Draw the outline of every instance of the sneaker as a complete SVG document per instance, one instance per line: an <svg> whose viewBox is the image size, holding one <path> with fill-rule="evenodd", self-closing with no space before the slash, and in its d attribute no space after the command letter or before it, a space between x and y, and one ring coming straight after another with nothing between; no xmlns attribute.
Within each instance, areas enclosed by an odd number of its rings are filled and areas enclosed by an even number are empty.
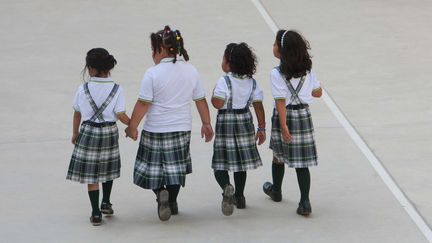
<svg viewBox="0 0 432 243"><path fill-rule="evenodd" d="M226 185L223 191L223 198L221 206L222 212L225 216L231 216L234 210L234 188L233 186L229 184L230 185Z"/></svg>
<svg viewBox="0 0 432 243"><path fill-rule="evenodd" d="M246 206L245 197L243 196L235 196L235 200L234 203L238 209L242 209L246 208Z"/></svg>
<svg viewBox="0 0 432 243"><path fill-rule="evenodd" d="M101 210L102 214L104 214L108 217L113 215L114 214L114 210L112 208L112 204L110 203L102 202L101 206Z"/></svg>
<svg viewBox="0 0 432 243"><path fill-rule="evenodd" d="M312 213L312 209L311 206L310 201L303 201L305 202L300 202L298 207L297 210L297 214L304 216L307 216L311 214Z"/></svg>
<svg viewBox="0 0 432 243"><path fill-rule="evenodd" d="M264 193L268 195L272 200L276 202L280 202L282 199L282 195L280 191L278 192L273 190L273 184L269 182L265 182L263 186L263 189Z"/></svg>
<svg viewBox="0 0 432 243"><path fill-rule="evenodd" d="M171 211L171 215L177 215L178 213L178 206L177 202L169 202L169 206Z"/></svg>
<svg viewBox="0 0 432 243"><path fill-rule="evenodd" d="M98 215L92 215L90 218L90 222L91 222L93 226L98 226L102 224L102 215L100 214Z"/></svg>
<svg viewBox="0 0 432 243"><path fill-rule="evenodd" d="M171 211L169 205L168 198L169 200L169 194L167 190L163 189L159 191L157 195L158 209L158 215L160 220L162 221L166 221L170 219L171 215Z"/></svg>

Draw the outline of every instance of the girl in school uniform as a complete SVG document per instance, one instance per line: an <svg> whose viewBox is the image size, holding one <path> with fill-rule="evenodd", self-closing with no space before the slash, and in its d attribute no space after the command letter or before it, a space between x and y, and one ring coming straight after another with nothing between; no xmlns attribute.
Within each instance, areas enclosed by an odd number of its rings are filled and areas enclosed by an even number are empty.
<svg viewBox="0 0 432 243"><path fill-rule="evenodd" d="M114 82L110 75L110 70L115 66L117 62L113 56L108 53L108 51L102 48L95 48L88 51L86 58L86 63L84 71L88 71L90 76L90 80L79 86L75 96L73 107L75 111L73 118L73 133L71 141L75 145L71 159L67 175L67 179L78 182L88 184L88 192L92 208L92 212L90 220L93 225L100 225L102 222L102 213L110 217L114 212L110 201L110 197L113 181L120 176L120 160L118 138L119 136L116 121L119 120L127 126L129 123L129 118L125 112L125 101L122 87ZM103 199L99 209L99 183L102 183L103 193ZM80 126L81 119L83 121Z"/></svg>
<svg viewBox="0 0 432 243"><path fill-rule="evenodd" d="M177 197L181 186L185 186L186 174L192 173L192 167L190 153L190 142L192 123L190 103L194 100L202 121L201 134L207 143L213 138L213 130L210 124L209 111L201 79L195 67L188 63L189 57L183 43L183 38L179 30L171 30L168 25L162 30L151 34L152 57L155 65L147 70L141 82L139 97L134 109L129 126L126 130L126 135L136 140L138 136L137 127L144 116L146 116L142 132L134 169L134 183L142 188L153 190L156 195L158 204L157 209L159 219L163 221L169 220L170 216L178 214Z"/></svg>
<svg viewBox="0 0 432 243"><path fill-rule="evenodd" d="M227 216L232 215L234 208L234 204L240 209L246 208L246 203L244 195L244 191L247 175L246 170L255 169L262 165L261 159L257 149L256 142L260 145L264 142L266 137L265 130L265 120L264 109L262 103L263 97L263 93L255 79L252 77L256 70L256 57L246 43L230 43L226 48L223 56L222 65L222 70L227 73L219 79L213 91L212 104L218 110L214 146L214 152L212 162L215 177L223 192L222 207L222 213ZM258 127L256 135L252 115L249 108L252 104L254 108L258 122ZM231 185L228 171L233 171L234 176L235 188Z"/></svg>
<svg viewBox="0 0 432 243"><path fill-rule="evenodd" d="M300 201L296 212L301 215L306 216L310 214L312 210L309 198L310 182L310 173L308 167L317 165L317 155L314 137L314 130L309 106L313 101L314 97L321 97L322 91L320 84L315 74L312 70L312 62L308 52L309 44L300 34L292 30L279 30L276 35L276 39L273 45L273 53L276 58L280 59L280 65L272 70L270 78L272 87L272 93L275 100L275 108L273 112L271 137L270 142L270 147L273 151L273 158L272 171L273 183L267 182L263 185L263 190L273 201L278 202L282 200L281 187L285 169L284 164L296 169L297 178L301 195Z"/></svg>

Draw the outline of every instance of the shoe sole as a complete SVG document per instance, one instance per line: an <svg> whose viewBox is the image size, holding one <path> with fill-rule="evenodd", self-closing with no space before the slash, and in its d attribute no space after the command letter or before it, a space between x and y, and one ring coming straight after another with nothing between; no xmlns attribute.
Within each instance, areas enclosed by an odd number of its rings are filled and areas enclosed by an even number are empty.
<svg viewBox="0 0 432 243"><path fill-rule="evenodd" d="M114 212L112 212L104 210L101 209L101 213L104 214L105 217L112 217L114 214Z"/></svg>
<svg viewBox="0 0 432 243"><path fill-rule="evenodd" d="M229 185L224 188L222 204L222 212L225 216L229 216L233 214L234 208L234 202L233 204L234 198L234 187L231 185Z"/></svg>
<svg viewBox="0 0 432 243"><path fill-rule="evenodd" d="M161 221L166 221L170 219L171 215L171 211L169 205L169 194L167 190L161 190L159 193L159 201L160 205L158 208L158 215Z"/></svg>

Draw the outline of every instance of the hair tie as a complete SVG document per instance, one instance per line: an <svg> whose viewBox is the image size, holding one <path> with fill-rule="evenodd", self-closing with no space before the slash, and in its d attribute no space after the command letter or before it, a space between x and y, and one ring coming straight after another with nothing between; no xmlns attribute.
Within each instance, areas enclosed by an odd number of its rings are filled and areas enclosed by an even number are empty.
<svg viewBox="0 0 432 243"><path fill-rule="evenodd" d="M287 29L283 34L281 38L281 46L283 49L284 43L284 37L288 31Z"/></svg>

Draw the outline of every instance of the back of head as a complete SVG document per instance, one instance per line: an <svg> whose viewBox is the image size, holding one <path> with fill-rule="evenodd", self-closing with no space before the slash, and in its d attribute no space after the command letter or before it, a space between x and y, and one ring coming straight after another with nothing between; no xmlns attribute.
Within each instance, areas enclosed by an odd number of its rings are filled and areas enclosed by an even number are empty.
<svg viewBox="0 0 432 243"><path fill-rule="evenodd" d="M229 64L230 70L233 74L240 76L246 76L251 79L253 75L256 71L257 60L255 55L250 48L246 43L243 42L239 44L231 43L227 45L224 53L225 61Z"/></svg>
<svg viewBox="0 0 432 243"><path fill-rule="evenodd" d="M96 70L97 72L96 76L109 74L110 70L114 68L114 67L117 63L116 59L105 49L103 48L93 48L87 52L86 60L86 64L85 68L92 68Z"/></svg>
<svg viewBox="0 0 432 243"><path fill-rule="evenodd" d="M276 37L276 42L278 46L280 55L280 69L282 73L288 80L292 78L298 78L306 75L310 71L312 67L312 63L311 58L308 52L310 48L308 41L302 37L299 33L293 30L278 30Z"/></svg>
<svg viewBox="0 0 432 243"><path fill-rule="evenodd" d="M172 30L167 24L164 29L151 34L150 36L153 53L153 57L156 52L161 52L163 46L167 50L168 54L173 56L174 58L173 62L175 63L177 59L177 55L183 56L184 60L188 62L189 58L188 53L184 47L184 43L183 38L179 30Z"/></svg>

